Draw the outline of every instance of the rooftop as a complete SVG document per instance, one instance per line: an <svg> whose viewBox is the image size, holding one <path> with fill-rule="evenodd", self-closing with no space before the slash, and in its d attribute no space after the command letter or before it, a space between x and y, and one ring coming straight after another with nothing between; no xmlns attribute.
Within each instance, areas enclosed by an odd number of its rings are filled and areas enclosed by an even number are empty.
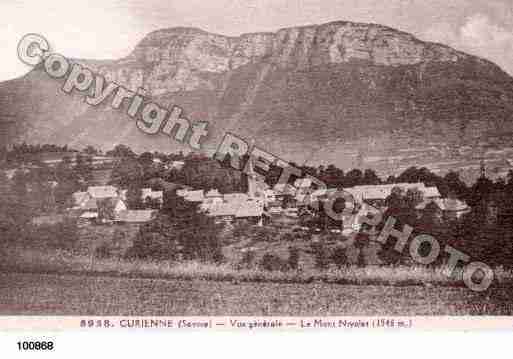
<svg viewBox="0 0 513 359"><path fill-rule="evenodd" d="M89 186L87 192L91 197L98 199L99 198L103 198L116 197L118 196L118 192L116 187L112 186Z"/></svg>
<svg viewBox="0 0 513 359"><path fill-rule="evenodd" d="M121 211L116 214L115 221L125 222L130 223L142 223L147 222L153 219L157 211L151 210L124 210L126 211Z"/></svg>

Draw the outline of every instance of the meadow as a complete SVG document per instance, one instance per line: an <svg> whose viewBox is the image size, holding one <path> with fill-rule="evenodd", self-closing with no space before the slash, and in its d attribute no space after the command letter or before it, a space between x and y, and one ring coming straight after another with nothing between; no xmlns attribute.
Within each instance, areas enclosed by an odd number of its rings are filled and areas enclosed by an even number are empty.
<svg viewBox="0 0 513 359"><path fill-rule="evenodd" d="M258 266L246 267L232 263L217 264L194 261L169 261L129 260L118 257L100 258L93 255L84 255L56 249L4 247L0 252L3 259L0 265L1 272L24 273L71 274L81 275L162 279L223 281L228 282L260 282L305 284L319 282L330 284L361 285L414 286L438 286L465 287L459 271L455 271L451 277L447 275L448 270L445 266L433 267L408 265L366 266L361 267L353 265L337 267L333 266L323 269L311 268L282 271L268 271ZM494 269L495 277L492 286L513 286L513 271L499 267Z"/></svg>
<svg viewBox="0 0 513 359"><path fill-rule="evenodd" d="M170 261L129 260L117 257L103 258L56 249L3 247L0 253L3 259L0 265L0 315L28 314L35 315L217 315L416 315L512 315L513 303L510 299L513 292L513 272L499 268L495 269L495 280L491 288L482 293L473 292L464 286L459 275L447 277L445 267L401 266L348 266L286 271L267 271L257 267L247 268L228 263L216 264L187 261L176 262Z"/></svg>
<svg viewBox="0 0 513 359"><path fill-rule="evenodd" d="M0 277L0 315L131 315L202 316L327 316L426 315L511 315L513 311L511 299L512 289L495 287L484 293L476 293L460 287L363 285L341 285L319 282L307 284L295 283L246 282L240 283L205 280L178 280L130 278L99 276L59 275L17 273L2 273Z"/></svg>

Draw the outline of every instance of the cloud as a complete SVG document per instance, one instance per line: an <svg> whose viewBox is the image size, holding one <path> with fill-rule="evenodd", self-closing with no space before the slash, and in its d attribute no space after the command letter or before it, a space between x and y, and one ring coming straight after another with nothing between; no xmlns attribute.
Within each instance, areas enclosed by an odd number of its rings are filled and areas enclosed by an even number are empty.
<svg viewBox="0 0 513 359"><path fill-rule="evenodd" d="M2 65L0 69L0 81L20 76L27 72L30 68L19 61L16 54L17 45L20 39L27 33L38 33L47 38L53 51L59 52L69 57L86 58L119 58L126 55L131 51L137 40L143 36L146 31L139 26L139 22L127 9L112 2L108 3L100 0L93 0L89 2L66 2L55 0L36 2L28 0L4 1L0 2L0 45L3 51Z"/></svg>
<svg viewBox="0 0 513 359"><path fill-rule="evenodd" d="M513 31L492 21L488 16L479 13L468 17L461 26L455 28L448 24L437 24L426 31L424 38L434 41L444 43L457 49L491 60L500 66L511 75L513 75Z"/></svg>

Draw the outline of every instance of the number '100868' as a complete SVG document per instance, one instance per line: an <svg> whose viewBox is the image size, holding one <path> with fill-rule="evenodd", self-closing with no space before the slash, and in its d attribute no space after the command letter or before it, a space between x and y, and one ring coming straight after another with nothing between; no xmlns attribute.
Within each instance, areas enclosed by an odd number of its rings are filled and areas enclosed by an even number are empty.
<svg viewBox="0 0 513 359"><path fill-rule="evenodd" d="M17 342L18 348L21 351L29 351L31 350L36 351L43 350L41 351L49 350L53 350L54 348L54 343L51 341L20 341L22 342Z"/></svg>

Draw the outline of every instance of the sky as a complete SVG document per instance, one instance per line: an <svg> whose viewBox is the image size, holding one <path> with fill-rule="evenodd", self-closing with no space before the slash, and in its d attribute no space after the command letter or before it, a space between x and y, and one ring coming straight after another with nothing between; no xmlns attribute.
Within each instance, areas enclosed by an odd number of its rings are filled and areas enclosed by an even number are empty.
<svg viewBox="0 0 513 359"><path fill-rule="evenodd" d="M0 81L18 77L31 70L16 57L17 42L27 33L38 33L48 39L53 50L69 57L96 59L116 59L127 55L146 34L157 29L181 26L190 26L225 35L238 35L249 32L274 31L286 27L324 23L337 20L378 23L409 32L423 40L444 43L457 49L492 60L513 76L513 0L282 0L89 0L61 1L53 0L0 0L0 45L3 57L0 68Z"/></svg>

